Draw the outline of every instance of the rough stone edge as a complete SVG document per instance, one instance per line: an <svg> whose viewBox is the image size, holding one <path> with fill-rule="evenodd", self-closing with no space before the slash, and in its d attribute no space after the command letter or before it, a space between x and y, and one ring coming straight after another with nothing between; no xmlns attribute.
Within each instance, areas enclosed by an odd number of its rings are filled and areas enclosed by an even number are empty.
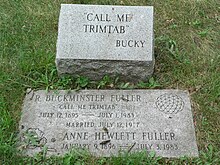
<svg viewBox="0 0 220 165"><path fill-rule="evenodd" d="M56 58L56 61L55 61L57 69L59 76L61 76L65 74L68 74L74 76L78 75L85 76L91 79L92 80L101 80L105 75L114 76L119 76L121 80L135 82L147 80L153 74L154 70L155 63L155 59L153 57L153 61L130 61L124 60L126 61L118 60L97 60L79 59L81 60L75 59L66 59Z"/></svg>

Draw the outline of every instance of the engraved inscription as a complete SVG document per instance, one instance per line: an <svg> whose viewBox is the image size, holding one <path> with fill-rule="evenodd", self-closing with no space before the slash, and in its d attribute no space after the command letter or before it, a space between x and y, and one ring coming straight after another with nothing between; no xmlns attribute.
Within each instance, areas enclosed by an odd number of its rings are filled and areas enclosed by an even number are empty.
<svg viewBox="0 0 220 165"><path fill-rule="evenodd" d="M188 147L188 143L195 147L195 143L191 143L189 139L193 137L193 132L187 135L187 131L193 127L182 128L183 122L192 122L186 117L182 117L184 112L187 112L186 105L184 101L184 97L175 92L171 93L158 91L153 95L150 93L143 94L141 90L137 92L129 91L120 91L114 92L108 91L109 93L100 90L96 93L86 91L66 93L63 91L57 93L53 92L46 93L42 91L27 95L26 102L31 102L31 107L26 108L23 114L30 117L22 117L21 134L21 138L22 146L26 146L26 148L30 154L38 152L45 146L49 149L47 154L60 153L65 153L74 148L80 148L88 150L96 155L110 156L112 154L116 155L120 152L133 152L142 150L153 151L162 156L173 155L177 153L182 156L188 153L192 146ZM160 111L169 114L175 114L172 118L168 118L160 113ZM183 146L182 141L185 141ZM33 97L32 101L29 99ZM177 116L178 120L174 117ZM182 113L177 113L181 111Z"/></svg>
<svg viewBox="0 0 220 165"><path fill-rule="evenodd" d="M183 110L184 106L184 103L181 97L178 96L173 94L165 94L163 95L162 95L157 98L156 105L159 110L165 112L163 113L172 114L174 113L175 114Z"/></svg>
<svg viewBox="0 0 220 165"><path fill-rule="evenodd" d="M83 32L86 33L94 33L101 34L99 33L114 34L127 34L130 26L129 25L135 17L134 14L116 14L112 16L113 15L107 14L102 14L94 13L90 12L92 13L84 13L85 17L85 20L88 21L88 24L83 24ZM126 40L116 39L115 42L115 47L118 48L126 48L124 47L133 48L142 48L146 46L146 40L142 40L134 39ZM115 25L113 24L119 22L123 23L125 24ZM103 21L104 22L108 22L110 24L103 24ZM99 24L99 22L102 23L102 24Z"/></svg>

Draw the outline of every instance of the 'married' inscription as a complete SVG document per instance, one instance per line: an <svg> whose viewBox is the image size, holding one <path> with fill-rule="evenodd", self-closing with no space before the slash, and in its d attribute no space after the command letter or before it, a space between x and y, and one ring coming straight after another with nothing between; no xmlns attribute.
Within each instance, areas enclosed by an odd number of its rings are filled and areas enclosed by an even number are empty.
<svg viewBox="0 0 220 165"><path fill-rule="evenodd" d="M116 155L120 152L134 152L144 150L148 152L153 151L158 155L166 157L177 157L186 155L197 156L197 150L189 100L187 95L184 91L166 90L136 90L132 91L114 90L93 90L89 91L85 90L80 92L68 91L57 91L53 92L39 91L28 93L25 99L22 118L20 123L21 141L28 142L28 138L32 135L38 143L33 143L29 142L27 145L27 154L31 155L41 150L44 145L48 147L48 154L63 154L74 148L80 148L88 150L95 155L105 156Z"/></svg>

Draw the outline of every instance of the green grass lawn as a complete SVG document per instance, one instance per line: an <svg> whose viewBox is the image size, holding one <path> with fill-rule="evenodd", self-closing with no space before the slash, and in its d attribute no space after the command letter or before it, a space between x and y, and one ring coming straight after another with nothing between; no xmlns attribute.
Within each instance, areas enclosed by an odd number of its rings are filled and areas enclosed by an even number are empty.
<svg viewBox="0 0 220 165"><path fill-rule="evenodd" d="M0 4L0 164L104 164L204 164L220 164L220 51L220 0L80 0L76 1L72 0L2 0ZM105 88L119 89L138 88L156 88L169 89L171 88L189 90L191 97L197 141L200 154L200 158L187 158L175 159L157 158L152 155L147 155L142 152L117 158L116 157L106 158L96 158L87 153L80 151L73 151L63 157L58 157L46 158L44 153L37 155L32 158L22 157L16 147L16 139L18 131L18 123L20 119L22 103L27 88L40 89L48 89ZM73 78L69 77L58 78L55 65L56 44L60 3L112 4L117 5L153 5L155 12L154 18L155 48L156 65L154 74L150 81L136 83L122 82L119 77L114 79L106 76L100 82L93 82L84 77Z"/></svg>

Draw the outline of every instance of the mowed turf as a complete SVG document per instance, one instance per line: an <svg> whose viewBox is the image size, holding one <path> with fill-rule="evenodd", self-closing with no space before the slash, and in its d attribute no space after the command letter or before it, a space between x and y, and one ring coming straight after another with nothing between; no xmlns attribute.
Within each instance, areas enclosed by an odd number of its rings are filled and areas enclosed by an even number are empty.
<svg viewBox="0 0 220 165"><path fill-rule="evenodd" d="M154 0L98 0L64 1L56 0L52 1L46 0L2 0L0 7L0 164L72 164L76 163L81 164L178 164L216 164L220 163L220 80L220 0ZM70 89L93 88L129 89L132 88L145 88L180 89L189 90L191 97L197 141L200 154L200 158L188 158L174 159L156 158L153 154L147 155L143 152L117 158L113 157L109 158L96 158L87 153L80 151L73 151L63 157L46 158L43 153L31 158L21 156L20 151L16 148L16 144L18 129L18 124L21 113L22 102L27 88L40 89ZM150 5L154 6L154 17L155 51L156 63L154 75L149 81L133 84L130 82L123 82L118 78L110 78L107 74L103 79L98 82L93 82L84 77L78 77L74 78L68 77L59 78L56 71L55 62L57 32L59 11L61 3L78 3L112 5Z"/></svg>

